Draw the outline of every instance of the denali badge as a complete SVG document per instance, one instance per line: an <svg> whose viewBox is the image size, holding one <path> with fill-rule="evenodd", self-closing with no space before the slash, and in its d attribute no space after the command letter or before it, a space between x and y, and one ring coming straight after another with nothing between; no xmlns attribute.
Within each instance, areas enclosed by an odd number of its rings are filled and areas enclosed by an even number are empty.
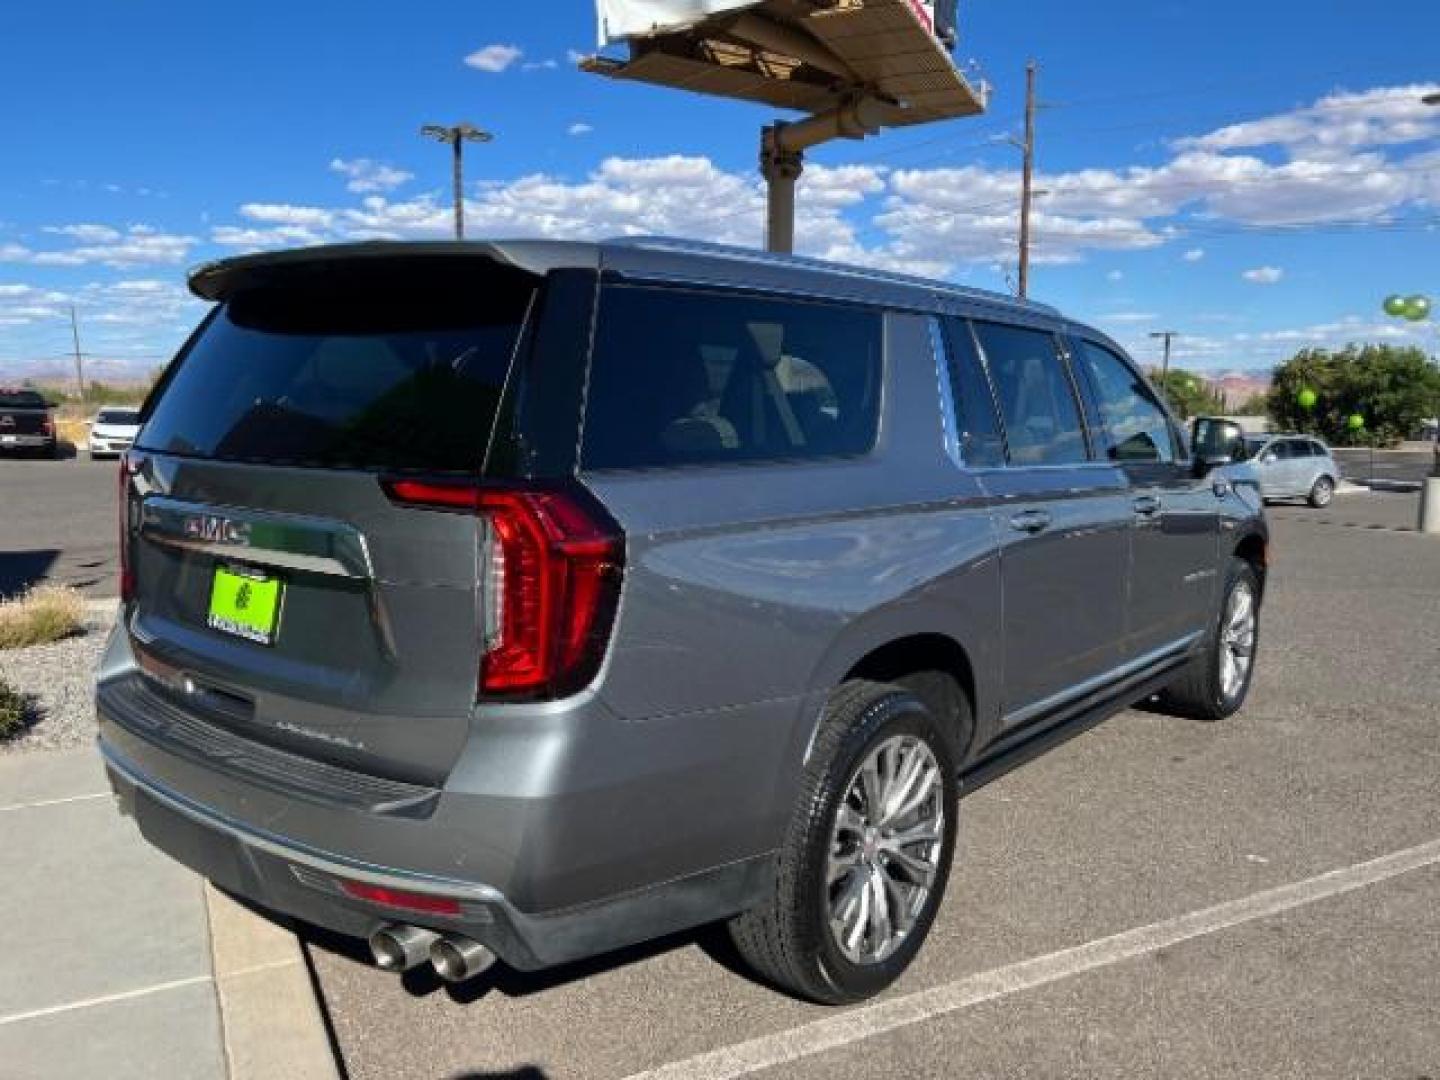
<svg viewBox="0 0 1440 1080"><path fill-rule="evenodd" d="M183 519L183 533L186 539L219 543L237 546L247 546L249 542L250 524L214 515L190 515Z"/></svg>

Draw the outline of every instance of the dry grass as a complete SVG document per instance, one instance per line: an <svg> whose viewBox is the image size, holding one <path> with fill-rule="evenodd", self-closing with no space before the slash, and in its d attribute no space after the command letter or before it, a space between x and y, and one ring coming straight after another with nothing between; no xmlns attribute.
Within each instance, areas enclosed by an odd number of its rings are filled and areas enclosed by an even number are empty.
<svg viewBox="0 0 1440 1080"><path fill-rule="evenodd" d="M12 600L0 601L0 649L12 649L55 642L80 632L85 611L84 601L79 593L68 587L53 585L41 585Z"/></svg>
<svg viewBox="0 0 1440 1080"><path fill-rule="evenodd" d="M56 420L57 432L61 440L78 447L86 445L91 424L85 419L68 419L62 418Z"/></svg>
<svg viewBox="0 0 1440 1080"><path fill-rule="evenodd" d="M11 738L24 730L28 720L28 703L26 697L0 679L0 741Z"/></svg>

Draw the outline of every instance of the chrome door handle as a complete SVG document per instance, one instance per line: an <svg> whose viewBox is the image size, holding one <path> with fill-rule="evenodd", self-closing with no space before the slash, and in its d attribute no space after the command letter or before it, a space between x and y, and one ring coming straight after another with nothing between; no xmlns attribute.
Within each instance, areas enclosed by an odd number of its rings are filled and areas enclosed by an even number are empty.
<svg viewBox="0 0 1440 1080"><path fill-rule="evenodd" d="M1158 497L1150 496L1140 496L1135 499L1132 505L1136 514L1143 517L1152 517L1159 513L1162 507L1161 501Z"/></svg>
<svg viewBox="0 0 1440 1080"><path fill-rule="evenodd" d="M1011 517L1010 522L1011 528L1018 531L1034 534L1042 531L1051 525L1052 517L1048 512L1040 510L1026 510L1018 513Z"/></svg>

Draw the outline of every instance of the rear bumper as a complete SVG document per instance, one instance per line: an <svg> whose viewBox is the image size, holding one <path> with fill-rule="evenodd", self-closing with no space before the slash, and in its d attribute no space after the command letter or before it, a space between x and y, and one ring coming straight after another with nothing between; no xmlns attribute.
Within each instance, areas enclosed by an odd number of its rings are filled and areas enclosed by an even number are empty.
<svg viewBox="0 0 1440 1080"><path fill-rule="evenodd" d="M0 451L15 449L26 449L47 448L56 445L56 437L52 435L34 434L5 434L0 436Z"/></svg>
<svg viewBox="0 0 1440 1080"><path fill-rule="evenodd" d="M133 818L146 841L218 885L269 910L350 936L365 937L380 925L399 922L462 934L483 943L512 968L534 970L576 960L726 916L745 908L760 895L774 869L769 858L748 860L614 899L540 916L520 912L495 888L466 880L440 878L357 861L343 855L314 850L282 837L223 817L149 778L103 737L100 746L110 783L123 814ZM414 893L426 893L459 899L460 916L411 915L352 898L341 890L340 881L354 881Z"/></svg>
<svg viewBox="0 0 1440 1080"><path fill-rule="evenodd" d="M184 698L145 692L122 618L101 663L97 700L100 746L116 795L150 842L221 886L266 908L349 935L364 936L381 923L401 922L473 936L514 968L529 969L562 963L733 915L757 902L772 879L772 853L784 819L768 811L771 791L752 757L736 759L736 736L748 726L772 739L781 706L772 704L746 723L738 716L676 718L642 725L617 718L594 697L497 711L475 719L467 745L443 786L431 788L356 773L254 740L189 708ZM459 916L409 915L346 895L344 880L455 898L462 904ZM723 784L730 812L720 812L710 784Z"/></svg>

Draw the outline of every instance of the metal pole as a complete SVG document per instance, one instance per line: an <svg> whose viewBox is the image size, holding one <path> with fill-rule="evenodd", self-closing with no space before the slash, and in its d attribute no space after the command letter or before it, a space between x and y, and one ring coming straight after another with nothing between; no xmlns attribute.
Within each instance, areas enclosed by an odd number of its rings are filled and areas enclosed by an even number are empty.
<svg viewBox="0 0 1440 1080"><path fill-rule="evenodd" d="M767 195L766 250L776 253L789 254L794 250L795 200L797 182L803 171L803 151L786 149L781 145L780 130L784 125L778 122L763 128L760 161L762 175L766 181Z"/></svg>
<svg viewBox="0 0 1440 1080"><path fill-rule="evenodd" d="M1018 295L1020 299L1028 298L1031 236L1031 211L1034 194L1033 182L1035 137L1035 92L1037 65L1032 61L1027 64L1026 78L1025 132L1023 149L1022 194L1020 221L1018 283Z"/></svg>
<svg viewBox="0 0 1440 1080"><path fill-rule="evenodd" d="M70 311L74 349L74 358L79 396L82 408L85 402L86 394L83 372L83 361L78 330L78 322L75 305L71 304Z"/></svg>
<svg viewBox="0 0 1440 1080"><path fill-rule="evenodd" d="M464 238L463 158L463 141L458 130L452 133L451 139L453 150L453 179L455 230L457 241Z"/></svg>

